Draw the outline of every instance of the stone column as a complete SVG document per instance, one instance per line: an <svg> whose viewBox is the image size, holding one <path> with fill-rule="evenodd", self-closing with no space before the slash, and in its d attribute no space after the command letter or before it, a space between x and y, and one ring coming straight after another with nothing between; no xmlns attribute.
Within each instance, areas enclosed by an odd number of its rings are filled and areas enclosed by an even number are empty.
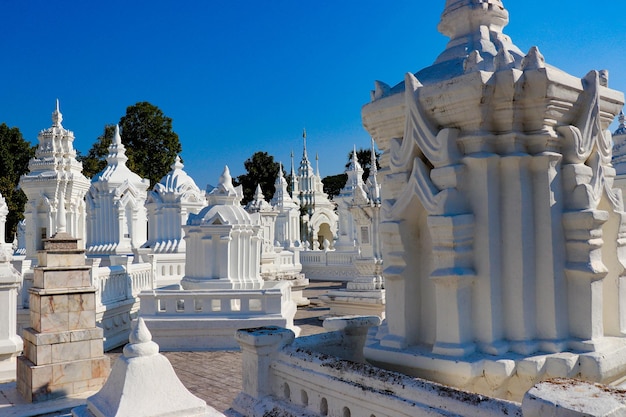
<svg viewBox="0 0 626 417"><path fill-rule="evenodd" d="M90 266L85 264L84 250L78 249L78 240L64 233L59 233L44 242L44 250L38 253L39 266L34 269L34 283L30 291L30 327L24 330L25 347L23 356L18 357L17 374L17 390L29 402L41 401L100 389L109 372L109 359L103 354L103 330L96 327L95 294L97 289L90 284Z"/></svg>
<svg viewBox="0 0 626 417"><path fill-rule="evenodd" d="M550 152L544 152L532 157L530 164L533 186L536 271L536 295L537 337L539 341L539 350L546 352L561 352L567 347L566 339L568 335L566 287L564 270L565 264L563 253L564 240L562 226L563 196L559 175L561 166L562 155Z"/></svg>
<svg viewBox="0 0 626 417"><path fill-rule="evenodd" d="M437 308L436 333L436 341L433 347L433 353L455 356L463 356L473 352L475 348L473 341L472 322L472 295L471 286L475 277L473 266L472 250L474 231L474 217L471 213L453 216L428 216L428 224L433 241L433 259L434 269L430 277L436 288L436 303Z"/></svg>
<svg viewBox="0 0 626 417"><path fill-rule="evenodd" d="M535 352L539 347L535 339L536 333L536 323L535 246L535 236L533 224L533 198L529 167L530 155L519 152L503 156L500 163L502 203L502 255L503 305L505 320L505 332L511 343L511 350L526 355Z"/></svg>
<svg viewBox="0 0 626 417"><path fill-rule="evenodd" d="M466 192L475 217L475 232L474 245L476 278L474 282L473 297L473 332L481 351L494 355L504 354L510 346L503 340L504 332L504 321L502 305L502 284L501 280L502 268L501 221L501 200L499 167L500 159L498 155L481 151L469 155L464 158L464 162L467 168L468 183ZM465 143L466 148L470 145L469 139Z"/></svg>
<svg viewBox="0 0 626 417"><path fill-rule="evenodd" d="M586 344L593 344L593 340L604 336L603 319L603 292L602 279L607 275L608 271L602 260L602 226L608 219L609 213L601 210L586 210L565 213L563 222L564 226L568 261L566 270L568 294L569 320L569 329L572 336L584 340ZM592 348L588 345L586 349L581 344L577 344L577 348L586 350Z"/></svg>
<svg viewBox="0 0 626 417"><path fill-rule="evenodd" d="M15 380L16 376L16 359L23 349L23 340L16 334L17 320L17 292L21 279L21 275L12 267L10 262L11 258L10 252L4 248L0 247L0 383Z"/></svg>

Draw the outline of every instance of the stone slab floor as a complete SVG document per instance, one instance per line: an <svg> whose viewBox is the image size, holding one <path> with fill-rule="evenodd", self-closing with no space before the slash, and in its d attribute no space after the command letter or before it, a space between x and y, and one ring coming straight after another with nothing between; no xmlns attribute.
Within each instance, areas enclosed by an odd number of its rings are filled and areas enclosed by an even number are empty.
<svg viewBox="0 0 626 417"><path fill-rule="evenodd" d="M220 411L228 409L233 400L240 391L242 382L241 369L241 356L239 351L212 351L210 352L162 352L171 363L182 383L195 395L203 399L210 405ZM15 389L15 383L0 384L0 416L5 417L62 417L69 416L71 408L83 403L86 396L82 398L63 399L35 404L26 404L17 393ZM336 282L319 282L311 281L310 285L303 294L312 302L309 306L299 308L295 318L295 324L301 328L301 336L324 332L321 317L329 313L329 309L319 300L319 296L329 291L344 287L346 283ZM111 358L112 365L121 353L122 347L106 354Z"/></svg>

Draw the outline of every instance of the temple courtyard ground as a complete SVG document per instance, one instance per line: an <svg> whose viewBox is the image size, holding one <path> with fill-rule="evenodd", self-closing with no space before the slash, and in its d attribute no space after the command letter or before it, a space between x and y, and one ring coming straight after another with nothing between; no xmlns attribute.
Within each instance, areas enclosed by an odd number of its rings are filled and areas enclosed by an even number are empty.
<svg viewBox="0 0 626 417"><path fill-rule="evenodd" d="M193 394L204 400L211 406L220 411L228 409L233 400L241 390L242 381L241 362L241 353L237 351L209 351L207 352L161 352L168 358L181 381ZM0 384L0 417L63 417L70 416L70 409L83 403L86 395L81 398L69 398L32 404L26 403L17 393L14 383ZM319 296L333 290L345 287L345 283L337 282L324 282L311 282L304 294L312 303L308 306L299 308L295 318L295 324L301 328L301 336L321 333L325 331L322 325L322 317L328 314L329 308L319 300ZM121 354L122 347L107 353L111 360L111 366Z"/></svg>

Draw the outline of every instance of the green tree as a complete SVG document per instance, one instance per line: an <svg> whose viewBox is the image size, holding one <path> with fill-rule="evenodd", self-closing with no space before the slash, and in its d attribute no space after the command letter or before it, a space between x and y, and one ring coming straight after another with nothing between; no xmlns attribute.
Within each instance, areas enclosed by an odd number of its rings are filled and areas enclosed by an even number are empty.
<svg viewBox="0 0 626 417"><path fill-rule="evenodd" d="M274 161L274 157L265 152L256 152L243 163L246 170L245 174L240 175L234 179L234 185L242 185L244 197L241 204L246 204L253 199L257 184L260 185L266 200L268 201L272 198L275 191L274 184L279 172L280 164Z"/></svg>
<svg viewBox="0 0 626 417"><path fill-rule="evenodd" d="M26 195L18 187L20 176L28 172L28 166L29 160L35 155L35 147L25 140L17 127L9 128L4 122L0 126L0 193L5 198L9 211L7 216L5 241L11 242L17 229L17 223L23 219L24 206L27 200Z"/></svg>
<svg viewBox="0 0 626 417"><path fill-rule="evenodd" d="M176 157L182 150L178 135L172 130L172 119L164 115L158 107L146 102L139 102L127 108L126 113L120 120L120 125L122 140L127 150L128 162L128 167L143 178L149 178L151 187L159 181L170 171L170 167L174 162Z"/></svg>
<svg viewBox="0 0 626 417"><path fill-rule="evenodd" d="M341 190L345 185L347 181L347 174L344 173L342 174L327 176L322 179L323 186L323 190L328 196L331 199L340 194Z"/></svg>
<svg viewBox="0 0 626 417"><path fill-rule="evenodd" d="M140 102L126 108L126 114L119 120L120 132L128 159L127 166L143 178L149 178L151 187L170 171L170 167L177 156L182 150L178 135L172 130L172 119L166 116L158 107L146 102ZM81 157L84 175L92 177L106 167L106 157L114 132L114 125L106 125L102 134L96 141L85 157Z"/></svg>
<svg viewBox="0 0 626 417"><path fill-rule="evenodd" d="M78 155L77 159L83 163L83 173L87 178L92 178L106 167L106 157L108 153L108 148L112 142L115 129L115 125L105 125L102 135L99 136L86 155Z"/></svg>

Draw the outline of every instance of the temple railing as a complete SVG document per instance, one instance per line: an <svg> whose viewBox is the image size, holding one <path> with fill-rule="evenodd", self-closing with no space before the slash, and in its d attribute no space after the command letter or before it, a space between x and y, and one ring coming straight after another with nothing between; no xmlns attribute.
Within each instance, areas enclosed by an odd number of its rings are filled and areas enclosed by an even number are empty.
<svg viewBox="0 0 626 417"><path fill-rule="evenodd" d="M348 266L353 265L355 260L358 256L358 252L320 251L302 251L300 254L300 261L303 265L320 266Z"/></svg>
<svg viewBox="0 0 626 417"><path fill-rule="evenodd" d="M373 367L365 362L361 351L368 327L380 322L377 317L362 317L354 319L338 319L334 324L331 332L294 339L294 335L289 330L273 327L238 330L236 337L242 351L243 366L249 365L243 384L243 390L233 403L232 409L242 415L259 415L279 408L284 415L369 416L381 417L422 415L429 416L469 416L493 417L505 415L522 417L521 404L462 391L410 376Z"/></svg>
<svg viewBox="0 0 626 417"><path fill-rule="evenodd" d="M92 269L92 284L96 287L98 292L97 303L100 307L136 298L141 291L154 288L154 280L152 271L152 265L147 263L120 265L116 265L101 267L94 262Z"/></svg>
<svg viewBox="0 0 626 417"><path fill-rule="evenodd" d="M141 316L222 316L232 314L251 316L257 315L261 316L269 314L281 314L281 304L290 301L291 292L278 289L265 289L240 291L226 290L189 290L185 291L173 290L158 290L144 291L139 294L141 302Z"/></svg>

